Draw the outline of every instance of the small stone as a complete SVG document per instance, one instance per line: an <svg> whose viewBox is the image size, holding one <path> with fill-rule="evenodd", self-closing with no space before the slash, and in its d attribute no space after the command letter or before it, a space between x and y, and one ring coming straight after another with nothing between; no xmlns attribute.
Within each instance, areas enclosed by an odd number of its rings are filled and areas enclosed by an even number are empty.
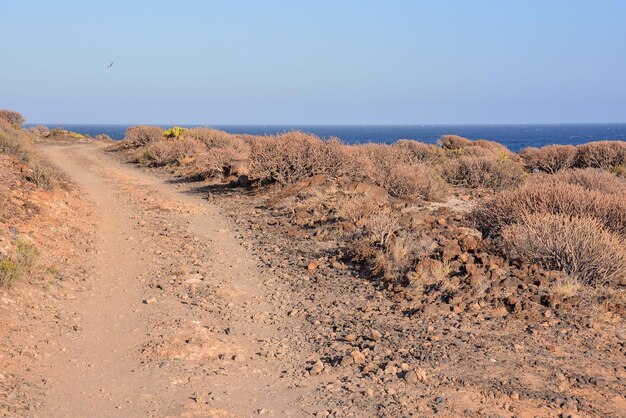
<svg viewBox="0 0 626 418"><path fill-rule="evenodd" d="M366 359L364 355L357 349L356 349L351 352L351 354L352 358L355 364L362 364L364 363Z"/></svg>
<svg viewBox="0 0 626 418"><path fill-rule="evenodd" d="M317 261L313 261L308 264L307 268L309 271L313 271L317 269L319 266L319 262Z"/></svg>
<svg viewBox="0 0 626 418"><path fill-rule="evenodd" d="M143 302L145 304L152 304L157 302L157 299L154 297L150 297L152 298L144 299Z"/></svg>
<svg viewBox="0 0 626 418"><path fill-rule="evenodd" d="M371 340L375 341L379 341L382 337L382 333L376 330L372 330L369 336Z"/></svg>

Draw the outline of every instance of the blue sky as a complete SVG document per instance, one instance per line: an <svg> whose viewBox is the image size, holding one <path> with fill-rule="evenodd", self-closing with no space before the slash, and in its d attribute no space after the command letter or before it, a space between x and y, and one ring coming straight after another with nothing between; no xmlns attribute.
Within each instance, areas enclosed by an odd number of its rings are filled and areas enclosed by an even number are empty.
<svg viewBox="0 0 626 418"><path fill-rule="evenodd" d="M66 1L0 0L0 107L21 111L30 122L99 123L273 124L384 124L606 122L626 122L626 0L424 1L274 1L155 1ZM111 70L104 68L111 60L116 62Z"/></svg>

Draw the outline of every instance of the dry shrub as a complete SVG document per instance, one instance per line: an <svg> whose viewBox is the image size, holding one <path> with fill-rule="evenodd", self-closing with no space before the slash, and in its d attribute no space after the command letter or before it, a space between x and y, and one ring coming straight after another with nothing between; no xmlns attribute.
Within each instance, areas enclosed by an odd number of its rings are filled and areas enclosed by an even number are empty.
<svg viewBox="0 0 626 418"><path fill-rule="evenodd" d="M205 151L198 155L195 165L195 170L198 175L205 178L212 178L221 179L232 171L231 168L236 161L238 161L241 156L235 149L228 147L216 147Z"/></svg>
<svg viewBox="0 0 626 418"><path fill-rule="evenodd" d="M8 110L0 109L0 120L5 121L14 128L21 129L23 124L25 121L24 117L20 113Z"/></svg>
<svg viewBox="0 0 626 418"><path fill-rule="evenodd" d="M395 213L383 213L377 210L377 212L365 218L362 222L365 228L369 233L372 240L382 247L387 244L389 240L400 228L399 216Z"/></svg>
<svg viewBox="0 0 626 418"><path fill-rule="evenodd" d="M475 226L488 236L498 236L504 227L518 222L527 214L545 213L558 215L559 214L576 217L586 217L595 219L611 232L626 236L626 197L622 195L612 195L593 190L588 190L579 185L563 183L558 181L538 181L536 182L527 182L518 188L502 191L491 198L480 203L469 215Z"/></svg>
<svg viewBox="0 0 626 418"><path fill-rule="evenodd" d="M444 181L433 168L425 164L415 162L411 163L411 151L405 146L381 144L367 144L352 147L356 159L360 161L359 164L377 185L384 188L392 196L402 198L420 197L426 200L437 201L445 199L449 191Z"/></svg>
<svg viewBox="0 0 626 418"><path fill-rule="evenodd" d="M439 164L445 160L445 153L442 148L433 144L429 144L412 140L401 139L396 142L395 146L406 149L408 152L408 157L411 163L420 163Z"/></svg>
<svg viewBox="0 0 626 418"><path fill-rule="evenodd" d="M392 196L403 198L419 197L428 201L442 201L448 196L449 192L448 187L438 174L431 168L422 164L399 164L389 170L382 185L389 193Z"/></svg>
<svg viewBox="0 0 626 418"><path fill-rule="evenodd" d="M587 168L585 169L580 169L564 170L559 172L552 177L552 180L560 181L565 183L578 185L583 187L588 190L593 190L611 194L621 194L626 195L626 180L608 172L600 169Z"/></svg>
<svg viewBox="0 0 626 418"><path fill-rule="evenodd" d="M542 171L551 174L553 174L559 171L573 167L576 161L577 150L575 146L569 145L550 145L540 148L529 147L523 150L520 154L526 168L531 171Z"/></svg>
<svg viewBox="0 0 626 418"><path fill-rule="evenodd" d="M33 160L30 165L30 170L26 175L26 179L42 189L49 191L64 183L63 178L59 171L45 162L38 160Z"/></svg>
<svg viewBox="0 0 626 418"><path fill-rule="evenodd" d="M140 126L129 127L125 133L125 139L121 145L128 147L138 147L145 146L151 143L162 139L164 130L162 128L155 126Z"/></svg>
<svg viewBox="0 0 626 418"><path fill-rule="evenodd" d="M595 286L620 283L626 276L626 242L617 235L606 230L598 220L588 217L575 217L563 214L538 213L523 215L517 224L507 226L501 231L505 250L511 258L525 259L551 270L561 270L584 284Z"/></svg>
<svg viewBox="0 0 626 418"><path fill-rule="evenodd" d="M525 174L523 168L517 163L509 159L504 158L482 157L467 156L454 159L445 164L442 169L444 178L452 185L473 188L489 188L495 190L500 190L514 187L521 184Z"/></svg>
<svg viewBox="0 0 626 418"><path fill-rule="evenodd" d="M281 184L292 184L317 174L322 174L332 177L348 176L353 177L360 168L358 163L351 155L347 147L343 146L339 140L335 139L324 141L316 136L298 131L294 131L274 136L267 136L249 137L250 151L250 163L251 175L258 179L277 182Z"/></svg>
<svg viewBox="0 0 626 418"><path fill-rule="evenodd" d="M377 276L382 276L386 279L395 281L406 278L407 273L413 269L421 259L425 258L432 254L433 242L431 238L424 234L417 234L403 230L390 236L385 245L377 247L373 253L364 252L366 258L362 259L369 268L372 275Z"/></svg>
<svg viewBox="0 0 626 418"><path fill-rule="evenodd" d="M442 135L437 141L442 147L448 149L452 150L457 149L461 149L472 146L472 140L456 135Z"/></svg>
<svg viewBox="0 0 626 418"><path fill-rule="evenodd" d="M577 146L576 163L576 167L583 168L587 167L608 169L619 166L626 163L626 141L595 141Z"/></svg>
<svg viewBox="0 0 626 418"><path fill-rule="evenodd" d="M358 194L347 196L341 200L338 208L337 209L337 216L341 219L348 220L358 226L361 226L370 219L377 213L380 212L381 204L367 196Z"/></svg>
<svg viewBox="0 0 626 418"><path fill-rule="evenodd" d="M237 136L220 130L204 127L185 129L184 136L186 138L195 140L205 145L208 149L219 148L230 148L235 150L240 153L242 158L248 153L249 148L245 141Z"/></svg>
<svg viewBox="0 0 626 418"><path fill-rule="evenodd" d="M31 137L22 130L13 126L7 122L0 119L0 152L12 156L25 163L29 162L33 159L34 153Z"/></svg>
<svg viewBox="0 0 626 418"><path fill-rule="evenodd" d="M228 174L232 174L236 171L240 174L247 170L233 170L233 166L238 162L247 167L247 160L249 152L249 145L242 139L235 135L232 135L220 130L203 127L186 129L184 133L185 140L191 140L203 145L204 149L196 158L195 170L197 174L205 178L221 178Z"/></svg>
<svg viewBox="0 0 626 418"><path fill-rule="evenodd" d="M193 161L197 156L204 151L203 145L197 141L190 139L180 139L176 140L161 140L150 143L146 148L141 151L139 159L146 161L156 166L173 165L171 164L182 165L186 165Z"/></svg>
<svg viewBox="0 0 626 418"><path fill-rule="evenodd" d="M41 138L46 137L50 135L50 129L47 127L42 125L38 125L38 126L31 127L27 129L27 131L36 137Z"/></svg>

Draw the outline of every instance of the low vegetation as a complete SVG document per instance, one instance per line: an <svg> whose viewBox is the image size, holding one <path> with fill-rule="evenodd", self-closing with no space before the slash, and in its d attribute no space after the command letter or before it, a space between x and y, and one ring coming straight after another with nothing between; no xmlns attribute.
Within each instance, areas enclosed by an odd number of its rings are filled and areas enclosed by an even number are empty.
<svg viewBox="0 0 626 418"><path fill-rule="evenodd" d="M267 136L235 135L209 128L173 128L166 130L156 127L137 126L129 129L118 149L125 149L135 161L154 166L176 166L186 175L243 187L273 187L283 191L280 206L299 227L325 226L344 242L351 261L360 266L368 277L440 294L444 299L452 296L483 268L488 276L492 257L512 271L515 265L527 263L564 274L550 281L563 295L586 288L616 288L625 278L624 243L626 236L626 181L619 176L626 164L625 142L603 141L576 146L552 145L541 148L528 148L517 154L497 142L445 135L434 145L406 139L392 144L347 145L335 138L324 140L314 135L296 131ZM414 202L432 202L445 207L450 197L463 197L471 202L466 205L470 212L459 215L453 227L434 219L421 221L409 210ZM459 232L468 227L477 228L476 235Z"/></svg>

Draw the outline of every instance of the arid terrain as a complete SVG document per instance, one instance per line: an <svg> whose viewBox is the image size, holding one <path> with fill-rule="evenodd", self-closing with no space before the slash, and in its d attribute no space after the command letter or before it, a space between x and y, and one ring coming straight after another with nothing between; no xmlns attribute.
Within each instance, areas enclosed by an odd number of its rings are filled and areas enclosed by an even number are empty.
<svg viewBox="0 0 626 418"><path fill-rule="evenodd" d="M216 130L144 127L131 128L122 143L75 137L66 132L27 131L10 121L1 126L0 147L0 262L7 280L0 289L0 412L4 416L71 417L390 416L616 417L626 415L626 329L624 325L626 273L626 144L617 141L574 147L529 149L517 155L498 144L447 136L438 147L406 140L394 145L349 146L299 133L270 137L233 136ZM28 143L28 158L15 151L14 143Z"/></svg>

